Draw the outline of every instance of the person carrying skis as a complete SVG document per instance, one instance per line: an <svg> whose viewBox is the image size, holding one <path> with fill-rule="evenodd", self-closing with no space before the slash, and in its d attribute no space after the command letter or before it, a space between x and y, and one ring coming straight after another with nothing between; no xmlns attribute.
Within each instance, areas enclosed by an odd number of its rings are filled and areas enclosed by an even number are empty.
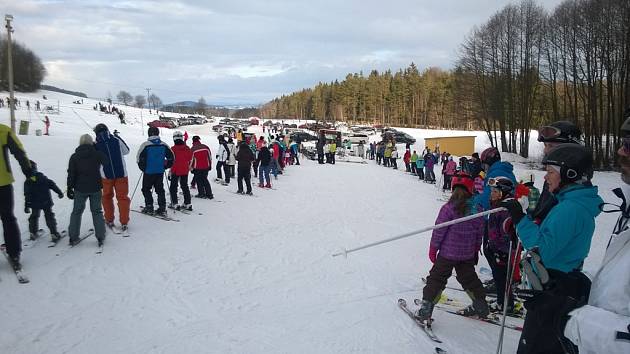
<svg viewBox="0 0 630 354"><path fill-rule="evenodd" d="M67 181L67 195L69 199L73 200L73 209L71 214L69 228L68 227L69 243L72 247L79 243L80 232L82 215L88 198L90 207L95 235L97 239L99 248L103 245L105 238L105 222L102 209L102 185L101 168L109 163L107 156L95 148L92 136L85 134L80 137L79 145L69 159Z"/></svg>
<svg viewBox="0 0 630 354"><path fill-rule="evenodd" d="M142 182L142 192L145 199L145 206L141 212L151 214L155 213L159 216L166 216L166 202L164 186L164 172L173 165L174 157L172 152L168 145L159 139L159 129L151 126L148 130L148 139L139 147L136 160L139 167L143 173ZM158 198L158 209L154 210L153 201L154 203L152 192L154 188Z"/></svg>
<svg viewBox="0 0 630 354"><path fill-rule="evenodd" d="M170 184L169 191L171 201L168 207L172 209L181 210L192 211L191 196L188 184L188 177L191 166L191 162L193 155L192 151L184 142L182 131L174 131L173 136L174 144L171 150L174 156L174 161L169 173ZM178 205L178 183L181 188L183 193L184 201L182 205Z"/></svg>
<svg viewBox="0 0 630 354"><path fill-rule="evenodd" d="M255 157L253 153L245 141L243 140L240 144L236 155L236 159L238 162L238 172L237 183L238 187L237 194L244 194L243 187L243 178L246 184L247 190L245 193L248 195L252 195L251 177L252 163L255 159Z"/></svg>
<svg viewBox="0 0 630 354"><path fill-rule="evenodd" d="M106 225L114 227L114 206L113 199L115 193L117 202L119 214L119 220L123 231L127 230L129 221L130 205L131 201L128 195L128 177L125 160L124 156L128 154L130 150L128 146L122 138L118 135L117 130L111 135L106 124L100 123L94 129L96 136L95 148L107 156L108 164L102 169L102 182L103 186L102 203Z"/></svg>
<svg viewBox="0 0 630 354"><path fill-rule="evenodd" d="M457 280L472 299L472 304L459 312L465 316L477 316L481 318L488 317L489 309L485 299L485 292L482 284L475 271L475 266L478 261L478 253L481 246L483 225L483 218L474 218L451 226L433 230L429 251L429 258L433 264L426 281L423 291L421 307L415 314L418 319L424 322L430 321L434 306L439 300L447 282L455 268ZM454 175L452 185L453 191L449 200L440 210L436 222L438 224L470 215L482 211L473 203L473 180L465 173Z"/></svg>
<svg viewBox="0 0 630 354"><path fill-rule="evenodd" d="M556 320L558 332L577 346L580 353L601 353L620 354L630 352L630 294L630 271L630 229L628 225L630 218L630 158L630 108L625 111L625 120L620 129L623 139L622 144L617 151L621 174L622 186L612 191L622 200L619 209L608 211L621 213L613 230L603 259L601 267L593 277L587 304L572 306L571 302L567 303L556 311Z"/></svg>
<svg viewBox="0 0 630 354"><path fill-rule="evenodd" d="M39 215L43 210L47 226L49 229L52 241L57 242L61 237L57 229L57 224L54 212L51 210L54 205L50 191L53 190L61 200L64 194L55 183L55 182L49 179L42 173L38 171L36 163L31 160L30 163L35 178L35 182L31 179L26 179L24 183L24 195L25 203L24 212L31 215L29 218L29 225L30 239L34 240L38 238L39 222Z"/></svg>
<svg viewBox="0 0 630 354"><path fill-rule="evenodd" d="M191 147L192 157L191 165L193 176L193 180L197 187L197 193L196 197L200 198L213 199L213 195L211 186L208 180L208 174L212 167L211 151L209 147L201 143L200 137L195 135L192 139L192 149Z"/></svg>
<svg viewBox="0 0 630 354"><path fill-rule="evenodd" d="M270 165L273 159L270 150L266 147L266 143L263 141L262 147L260 149L257 158L258 163L259 161L259 170L258 174L259 180L259 188L271 188L270 173ZM264 183L266 178L266 184Z"/></svg>
<svg viewBox="0 0 630 354"><path fill-rule="evenodd" d="M26 153L22 144L11 128L3 124L0 124L0 148L2 152L0 155L0 218L2 222L4 232L3 235L7 253L11 261L11 266L16 270L21 270L20 256L22 250L20 232L13 210L14 202L13 185L14 179L8 159L8 151L12 154L18 162L24 175L33 182L37 182L37 178L34 174Z"/></svg>
<svg viewBox="0 0 630 354"><path fill-rule="evenodd" d="M559 309L571 309L586 303L591 281L581 271L584 260L588 255L595 226L595 218L600 212L599 207L603 202L597 191L597 187L590 184L593 173L593 159L591 150L577 144L560 144L553 148L543 159L542 164L546 166L547 173L545 177L550 192L555 194L558 204L552 208L539 226L523 211L528 207L513 199L504 201L501 205L509 211L523 246L528 252L528 256L523 260L524 270L533 289L525 305L527 312L518 348L518 353L563 353L574 345L558 334L556 316Z"/></svg>
<svg viewBox="0 0 630 354"><path fill-rule="evenodd" d="M219 182L220 180L223 185L228 185L230 180L230 174L228 162L229 158L229 149L225 140L224 136L219 135L218 137L219 146L216 157L217 159L216 171L217 175L216 181ZM225 175L225 180L221 181L223 177L222 176L222 171Z"/></svg>

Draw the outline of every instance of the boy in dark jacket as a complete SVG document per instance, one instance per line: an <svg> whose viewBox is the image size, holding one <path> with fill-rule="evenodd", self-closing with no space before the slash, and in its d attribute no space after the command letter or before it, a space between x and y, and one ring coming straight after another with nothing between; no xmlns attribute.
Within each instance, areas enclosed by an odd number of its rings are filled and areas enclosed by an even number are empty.
<svg viewBox="0 0 630 354"><path fill-rule="evenodd" d="M192 139L192 158L191 165L193 176L193 182L196 183L198 192L197 197L202 198L213 199L213 194L208 178L208 174L212 167L211 149L200 141L200 137L195 135Z"/></svg>
<svg viewBox="0 0 630 354"><path fill-rule="evenodd" d="M54 242L58 241L61 237L57 230L57 223L52 208L54 204L51 195L50 190L55 191L61 200L63 197L63 193L55 183L55 182L49 179L42 173L37 171L37 166L34 161L30 161L33 173L36 178L35 180L28 178L24 183L24 187L25 205L24 210L26 214L30 213L29 222L30 239L34 240L39 236L37 232L39 228L39 217L42 209L44 212L46 223L50 231L51 238Z"/></svg>
<svg viewBox="0 0 630 354"><path fill-rule="evenodd" d="M246 194L252 195L251 176L252 162L256 159L253 153L245 141L244 140L239 143L239 147L236 156L236 161L238 161L238 174L237 181L238 189L237 193L243 194L243 179L245 179L247 190Z"/></svg>
<svg viewBox="0 0 630 354"><path fill-rule="evenodd" d="M172 152L168 145L160 140L159 135L159 129L151 126L148 130L148 140L141 145L138 151L137 160L139 168L143 171L142 192L145 199L145 206L142 211L148 214L154 214L152 189L155 189L158 196L158 209L154 212L161 216L166 216L166 202L164 186L164 172L173 165L174 157Z"/></svg>
<svg viewBox="0 0 630 354"><path fill-rule="evenodd" d="M270 165L272 158L271 152L264 143L259 152L257 159L259 162L259 187L263 188L264 187L271 188L270 177ZM264 185L264 179L266 178L267 183Z"/></svg>

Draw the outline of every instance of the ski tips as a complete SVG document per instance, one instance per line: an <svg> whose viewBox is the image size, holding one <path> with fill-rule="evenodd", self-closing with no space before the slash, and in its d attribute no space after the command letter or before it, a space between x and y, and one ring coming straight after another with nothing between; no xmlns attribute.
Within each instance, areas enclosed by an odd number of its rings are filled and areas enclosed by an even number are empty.
<svg viewBox="0 0 630 354"><path fill-rule="evenodd" d="M348 252L347 249L343 248L337 253L335 253L331 256L334 257L340 256L342 255L347 259Z"/></svg>
<svg viewBox="0 0 630 354"><path fill-rule="evenodd" d="M406 306L406 300L401 298L398 299L398 304L401 306Z"/></svg>

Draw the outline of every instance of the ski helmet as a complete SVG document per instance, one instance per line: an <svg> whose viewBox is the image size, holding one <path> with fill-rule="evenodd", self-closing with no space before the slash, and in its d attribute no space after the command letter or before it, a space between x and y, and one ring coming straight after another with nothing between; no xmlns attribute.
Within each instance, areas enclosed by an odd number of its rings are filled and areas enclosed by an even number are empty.
<svg viewBox="0 0 630 354"><path fill-rule="evenodd" d="M515 187L513 182L510 178L502 176L497 176L499 177L489 178L488 183L489 187L497 189L501 191L503 196L509 195L513 195Z"/></svg>
<svg viewBox="0 0 630 354"><path fill-rule="evenodd" d="M495 147L491 147L484 150L481 155L480 160L483 164L486 164L490 166L496 162L501 160L501 158L499 150Z"/></svg>
<svg viewBox="0 0 630 354"><path fill-rule="evenodd" d="M588 149L580 145L572 144L560 144L552 149L542 160L542 165L552 165L560 167L561 182L566 183L571 183L578 182L582 180L590 181L593 175L593 163L592 152Z"/></svg>
<svg viewBox="0 0 630 354"><path fill-rule="evenodd" d="M180 131L177 131L173 132L173 139L174 141L179 140L183 141L183 133Z"/></svg>
<svg viewBox="0 0 630 354"><path fill-rule="evenodd" d="M100 132L108 131L108 127L104 124L102 123L98 123L94 128L94 133L97 134L102 133Z"/></svg>
<svg viewBox="0 0 630 354"><path fill-rule="evenodd" d="M465 172L461 171L452 176L451 184L452 192L457 186L462 187L472 195L474 192L474 180L470 175Z"/></svg>
<svg viewBox="0 0 630 354"><path fill-rule="evenodd" d="M559 121L549 124L551 125L540 127L538 134L538 142L544 142L568 143L581 144L582 131L573 123L569 121Z"/></svg>

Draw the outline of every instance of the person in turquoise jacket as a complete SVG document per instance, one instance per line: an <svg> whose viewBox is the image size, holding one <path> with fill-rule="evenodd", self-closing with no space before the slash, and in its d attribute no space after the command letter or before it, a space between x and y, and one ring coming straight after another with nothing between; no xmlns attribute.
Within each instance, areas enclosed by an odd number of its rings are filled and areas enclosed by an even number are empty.
<svg viewBox="0 0 630 354"><path fill-rule="evenodd" d="M474 202L482 206L483 210L488 210L490 207L490 199L491 189L488 183L491 179L501 176L509 178L516 186L517 183L516 178L513 172L513 165L510 163L501 161L500 153L496 147L490 147L483 151L480 159L486 172L483 191L481 194L476 195Z"/></svg>
<svg viewBox="0 0 630 354"><path fill-rule="evenodd" d="M564 338L558 328L562 315L586 302L590 288L590 281L581 271L584 260L588 255L595 226L595 217L601 213L599 207L603 202L597 188L590 183L593 173L592 152L581 145L573 144L560 144L551 150L544 158L542 162L546 167L547 173L545 177L550 191L554 194L558 202L550 211L547 217L538 226L524 211L528 206L512 199L501 204L509 210L518 235L525 249L535 251L542 264L535 264L534 274L528 275L531 284L537 284L534 278L538 278L541 286L534 290L531 297L526 301L527 314L518 348L518 353L564 353L568 347L573 347L572 343ZM544 274L549 274L546 280Z"/></svg>

